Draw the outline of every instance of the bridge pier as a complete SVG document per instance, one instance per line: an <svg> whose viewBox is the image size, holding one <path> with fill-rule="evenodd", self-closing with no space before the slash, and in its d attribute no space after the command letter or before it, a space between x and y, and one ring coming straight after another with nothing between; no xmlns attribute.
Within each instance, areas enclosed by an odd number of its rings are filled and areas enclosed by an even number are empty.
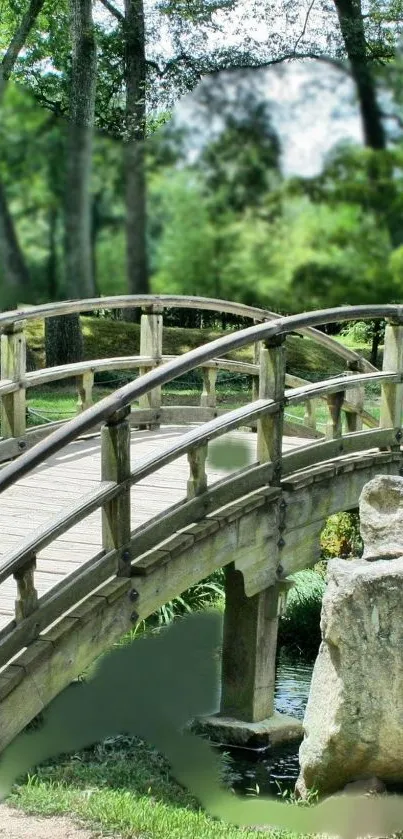
<svg viewBox="0 0 403 839"><path fill-rule="evenodd" d="M252 748L259 748L302 739L302 724L299 720L274 711L275 673L279 609L287 589L293 584L284 580L251 597L246 597L242 573L232 563L225 568L225 590L226 600L223 631L220 710L216 715L197 720L195 731L205 734L211 739L226 745L236 745Z"/></svg>

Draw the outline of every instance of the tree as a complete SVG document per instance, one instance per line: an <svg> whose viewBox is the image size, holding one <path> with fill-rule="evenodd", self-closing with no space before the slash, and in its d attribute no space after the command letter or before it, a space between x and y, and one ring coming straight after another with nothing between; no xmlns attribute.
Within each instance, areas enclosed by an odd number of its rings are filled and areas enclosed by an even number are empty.
<svg viewBox="0 0 403 839"><path fill-rule="evenodd" d="M11 214L9 210L7 196L3 185L0 180L0 260L3 282L6 287L6 304L17 302L19 294L23 295L29 286L29 274L23 254L21 250ZM9 42L0 65L0 106L4 95L7 83L11 76L27 38L32 30L43 7L44 0L31 0Z"/></svg>
<svg viewBox="0 0 403 839"><path fill-rule="evenodd" d="M92 161L96 80L96 46L92 16L92 0L70 0L71 6L72 60L70 95L70 114L67 141L65 188L65 254L66 288L71 296L78 297L93 296L93 269L91 237L92 206L90 188ZM78 314L46 320L46 357L48 366L81 360L83 352L83 341Z"/></svg>

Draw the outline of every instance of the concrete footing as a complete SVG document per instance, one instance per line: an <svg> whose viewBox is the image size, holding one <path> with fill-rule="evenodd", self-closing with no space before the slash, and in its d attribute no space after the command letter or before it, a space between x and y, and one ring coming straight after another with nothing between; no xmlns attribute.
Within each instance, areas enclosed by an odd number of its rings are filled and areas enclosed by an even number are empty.
<svg viewBox="0 0 403 839"><path fill-rule="evenodd" d="M293 717L276 712L270 717L257 723L251 723L219 715L199 718L193 721L190 727L193 733L208 737L212 741L221 745L234 746L241 746L245 748L258 749L270 746L276 746L292 742L303 741L303 723Z"/></svg>

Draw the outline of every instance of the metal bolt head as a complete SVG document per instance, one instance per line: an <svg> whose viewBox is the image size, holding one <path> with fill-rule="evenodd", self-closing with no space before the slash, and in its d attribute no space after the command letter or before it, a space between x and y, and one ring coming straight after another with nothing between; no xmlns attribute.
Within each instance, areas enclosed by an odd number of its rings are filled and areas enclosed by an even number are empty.
<svg viewBox="0 0 403 839"><path fill-rule="evenodd" d="M135 611L133 611L130 616L130 620L134 623L136 623L138 620L139 616L137 612Z"/></svg>
<svg viewBox="0 0 403 839"><path fill-rule="evenodd" d="M125 550L122 554L122 561L124 561L126 563L130 561L130 554L129 550Z"/></svg>
<svg viewBox="0 0 403 839"><path fill-rule="evenodd" d="M138 599L139 595L139 593L136 589L132 589L129 594L129 597L132 602L134 602Z"/></svg>

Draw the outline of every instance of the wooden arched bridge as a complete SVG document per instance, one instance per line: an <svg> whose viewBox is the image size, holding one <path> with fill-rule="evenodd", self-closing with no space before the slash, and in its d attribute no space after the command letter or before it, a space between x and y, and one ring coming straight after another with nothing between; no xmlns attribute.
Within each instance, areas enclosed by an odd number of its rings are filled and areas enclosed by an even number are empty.
<svg viewBox="0 0 403 839"><path fill-rule="evenodd" d="M1 346L0 535L0 751L65 687L127 630L219 567L226 567L226 603L224 620L221 715L254 723L272 717L277 619L289 575L318 561L320 533L329 514L356 507L362 486L377 473L402 474L403 308L397 305L345 307L282 317L267 311L218 300L153 296L106 298L51 304L0 314ZM140 354L26 372L25 323L63 314L141 306ZM253 322L176 358L163 355L163 310L171 307L188 307L240 315ZM74 419L26 430L26 393L29 388L75 376L80 410ZM286 374L286 338L295 332L329 348L345 361L346 372L314 384ZM382 371L316 328L334 322L381 318L387 321ZM245 373L254 381L251 403L225 412L217 403L214 380L219 369ZM161 387L197 368L202 370L204 384L200 406L163 406ZM241 467L221 470L207 458L218 438L243 441L249 452L249 462ZM138 378L92 405L92 389L96 370L140 370ZM375 381L381 388L380 421L365 409L365 386ZM314 406L320 398L329 406L329 423L325 436L316 429ZM255 364L227 359L226 355L248 345L255 346ZM304 424L289 424L286 409L301 402L306 406Z"/></svg>

